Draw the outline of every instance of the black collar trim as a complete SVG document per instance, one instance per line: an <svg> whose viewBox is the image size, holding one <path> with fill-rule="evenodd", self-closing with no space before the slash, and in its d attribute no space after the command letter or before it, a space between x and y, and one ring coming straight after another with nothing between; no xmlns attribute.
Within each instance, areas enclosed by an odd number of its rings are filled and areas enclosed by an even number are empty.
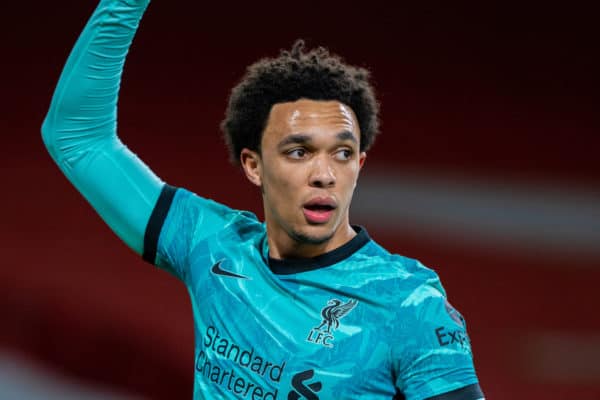
<svg viewBox="0 0 600 400"><path fill-rule="evenodd" d="M310 271L329 266L339 262L349 257L371 240L365 228L358 226L351 226L358 234L348 242L341 246L331 251L312 258L280 259L268 258L269 266L273 273L281 275L286 275Z"/></svg>

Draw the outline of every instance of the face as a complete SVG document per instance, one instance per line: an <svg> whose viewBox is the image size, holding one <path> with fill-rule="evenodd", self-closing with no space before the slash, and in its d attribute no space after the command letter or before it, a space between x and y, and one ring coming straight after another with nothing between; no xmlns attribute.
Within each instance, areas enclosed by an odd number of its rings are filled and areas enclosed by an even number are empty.
<svg viewBox="0 0 600 400"><path fill-rule="evenodd" d="M299 256L311 257L338 247L352 238L355 234L349 224L349 208L360 169L367 155L359 151L360 130L355 115L349 107L337 101L318 101L302 99L297 101L277 104L272 107L262 138L260 154L247 149L242 150L241 161L248 178L261 189L270 248L273 257Z"/></svg>

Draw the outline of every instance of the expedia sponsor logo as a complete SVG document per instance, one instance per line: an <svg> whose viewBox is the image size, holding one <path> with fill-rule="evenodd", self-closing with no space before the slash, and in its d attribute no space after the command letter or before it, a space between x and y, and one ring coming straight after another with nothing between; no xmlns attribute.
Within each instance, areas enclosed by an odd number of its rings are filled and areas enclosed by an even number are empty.
<svg viewBox="0 0 600 400"><path fill-rule="evenodd" d="M287 399L290 400L297 400L301 399L314 400L319 400L317 393L322 389L322 383L318 381L314 382L305 382L312 379L314 375L314 370L310 369L296 374L292 378L292 386L295 390L289 391Z"/></svg>
<svg viewBox="0 0 600 400"><path fill-rule="evenodd" d="M340 323L339 321L356 307L358 300L352 299L345 303L338 299L331 299L321 311L322 321L319 326L311 329L306 339L309 342L321 345L325 347L333 347L334 335L334 331L339 327Z"/></svg>
<svg viewBox="0 0 600 400"><path fill-rule="evenodd" d="M463 329L455 330L449 330L444 327L439 327L435 329L436 336L440 346L445 346L453 344L458 344L464 347L469 347L469 340L468 336Z"/></svg>
<svg viewBox="0 0 600 400"><path fill-rule="evenodd" d="M464 319L460 313L446 300L445 305L446 311L450 317L456 324L456 325L451 328L440 326L435 329L435 335L440 346L457 345L470 352L471 351L470 340L466 332L466 324ZM458 330L455 326L458 325Z"/></svg>

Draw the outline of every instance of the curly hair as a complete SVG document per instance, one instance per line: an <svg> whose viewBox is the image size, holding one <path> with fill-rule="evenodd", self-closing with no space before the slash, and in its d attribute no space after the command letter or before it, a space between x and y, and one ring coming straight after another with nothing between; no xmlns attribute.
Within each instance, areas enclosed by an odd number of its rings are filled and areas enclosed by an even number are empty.
<svg viewBox="0 0 600 400"><path fill-rule="evenodd" d="M273 105L279 103L292 102L303 98L313 100L336 100L350 107L355 114L360 128L360 150L365 151L369 149L378 133L379 123L378 119L379 107L373 88L369 82L369 71L363 68L348 65L338 56L321 47L304 52L305 44L303 40L297 40L290 51L282 50L277 58L264 58L249 66L245 75L239 84L232 89L225 117L221 124L232 164L239 164L239 156L243 147L259 152L263 132Z"/></svg>

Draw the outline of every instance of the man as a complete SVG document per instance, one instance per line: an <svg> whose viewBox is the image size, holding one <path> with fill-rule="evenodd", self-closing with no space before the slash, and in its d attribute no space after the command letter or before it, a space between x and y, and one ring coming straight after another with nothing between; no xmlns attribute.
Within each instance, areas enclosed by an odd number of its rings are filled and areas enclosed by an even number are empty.
<svg viewBox="0 0 600 400"><path fill-rule="evenodd" d="M260 223L253 214L236 210L163 183L116 137L116 104L124 60L148 0L101 0L67 60L42 129L43 140L58 166L120 238L146 260L175 274L185 283L191 296L196 335L194 399L232 398L253 399L482 399L463 318L448 303L437 275L417 261L389 253L369 238L365 228L349 225L349 207L360 169L377 132L377 105L365 70L348 66L322 48L305 53L302 41L277 58L262 60L250 67L244 79L232 92L223 128L233 161L241 165L249 181L261 189L266 222Z"/></svg>

